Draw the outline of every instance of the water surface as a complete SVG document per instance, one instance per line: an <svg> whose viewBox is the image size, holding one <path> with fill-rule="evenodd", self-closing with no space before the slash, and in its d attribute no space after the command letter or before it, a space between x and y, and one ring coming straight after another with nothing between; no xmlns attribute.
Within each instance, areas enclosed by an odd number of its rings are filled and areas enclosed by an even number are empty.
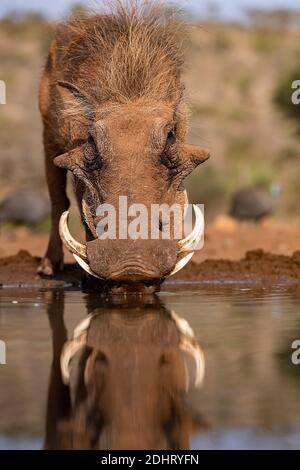
<svg viewBox="0 0 300 470"><path fill-rule="evenodd" d="M250 287L208 287L168 284L157 298L120 301L101 298L76 291L16 291L2 290L0 294L0 339L6 342L7 364L0 366L0 449L18 449L55 448L69 438L70 408L75 409L73 424L76 428L76 439L71 442L77 447L119 445L123 448L136 448L148 445L156 448L181 445L188 439L193 449L296 449L300 447L300 366L293 365L291 359L293 341L300 338L300 290L296 288L267 290ZM71 397L60 376L59 355L67 336L71 339L74 329L88 314L93 320L83 365L81 358L73 360L71 370ZM192 353L182 352L183 339L177 325L187 322L196 337L191 342L193 348L205 356L205 375L198 387L195 383L198 373Z"/></svg>

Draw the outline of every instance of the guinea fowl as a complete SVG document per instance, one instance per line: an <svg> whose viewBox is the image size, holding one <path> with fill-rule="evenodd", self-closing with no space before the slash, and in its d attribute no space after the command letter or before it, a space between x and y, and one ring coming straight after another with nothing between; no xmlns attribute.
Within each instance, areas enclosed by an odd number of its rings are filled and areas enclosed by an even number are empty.
<svg viewBox="0 0 300 470"><path fill-rule="evenodd" d="M280 186L274 184L269 192L253 187L247 187L237 190L232 196L231 200L230 215L236 219L243 220L254 220L258 221L264 217L270 215L276 207L281 190Z"/></svg>
<svg viewBox="0 0 300 470"><path fill-rule="evenodd" d="M23 189L8 194L0 203L0 221L5 221L27 225L34 225L46 218L50 212L50 206L49 199L45 193L41 191L28 189Z"/></svg>

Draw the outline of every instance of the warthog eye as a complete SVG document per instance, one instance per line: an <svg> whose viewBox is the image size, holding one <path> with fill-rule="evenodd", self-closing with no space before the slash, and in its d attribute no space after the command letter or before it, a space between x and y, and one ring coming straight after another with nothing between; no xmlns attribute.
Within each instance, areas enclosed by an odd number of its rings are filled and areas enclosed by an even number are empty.
<svg viewBox="0 0 300 470"><path fill-rule="evenodd" d="M167 138L166 144L161 160L164 165L171 170L175 169L178 165L178 152L176 146L174 145L176 142L176 133L175 129L173 129L169 131Z"/></svg>
<svg viewBox="0 0 300 470"><path fill-rule="evenodd" d="M169 147L175 144L176 140L176 136L175 131L173 128L171 131L169 131L167 138L167 147Z"/></svg>
<svg viewBox="0 0 300 470"><path fill-rule="evenodd" d="M85 151L85 161L87 169L91 171L98 170L101 168L102 164L102 160L100 155L95 141L92 135L89 135L87 142L87 145Z"/></svg>
<svg viewBox="0 0 300 470"><path fill-rule="evenodd" d="M97 148L96 145L95 141L92 135L89 135L88 138L88 144L95 148L95 149Z"/></svg>

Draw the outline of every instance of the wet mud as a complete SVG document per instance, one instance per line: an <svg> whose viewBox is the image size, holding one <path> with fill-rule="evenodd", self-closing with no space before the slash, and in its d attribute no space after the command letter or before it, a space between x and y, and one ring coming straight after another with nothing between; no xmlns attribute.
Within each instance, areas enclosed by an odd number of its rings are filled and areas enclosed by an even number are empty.
<svg viewBox="0 0 300 470"><path fill-rule="evenodd" d="M295 252L292 256L276 255L260 250L247 252L241 260L235 261L223 259L209 259L199 263L191 261L188 266L168 281L196 283L203 284L239 284L237 283L264 285L300 284L300 251ZM13 256L0 258L0 288L47 288L80 287L84 275L82 270L75 264L66 264L64 272L56 274L53 279L41 278L36 272L40 259L31 255L28 251L22 250Z"/></svg>

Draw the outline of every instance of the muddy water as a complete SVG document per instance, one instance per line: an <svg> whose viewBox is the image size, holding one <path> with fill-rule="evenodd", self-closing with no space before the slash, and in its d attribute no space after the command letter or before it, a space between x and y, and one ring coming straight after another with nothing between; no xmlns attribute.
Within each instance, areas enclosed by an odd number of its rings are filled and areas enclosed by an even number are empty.
<svg viewBox="0 0 300 470"><path fill-rule="evenodd" d="M76 291L59 291L47 292L1 290L0 295L0 339L6 343L6 365L0 365L0 449L56 448L73 445L77 448L147 448L185 447L188 441L193 449L234 449L253 448L300 449L300 365L293 365L291 343L300 337L300 289L260 290L243 286L200 288L196 286L169 284L157 298L120 300L102 299ZM84 348L76 353L68 365L69 382L66 386L62 381L59 357L67 336L71 338L74 329L88 314L90 319L88 329L84 329ZM202 377L204 361L206 374Z"/></svg>

